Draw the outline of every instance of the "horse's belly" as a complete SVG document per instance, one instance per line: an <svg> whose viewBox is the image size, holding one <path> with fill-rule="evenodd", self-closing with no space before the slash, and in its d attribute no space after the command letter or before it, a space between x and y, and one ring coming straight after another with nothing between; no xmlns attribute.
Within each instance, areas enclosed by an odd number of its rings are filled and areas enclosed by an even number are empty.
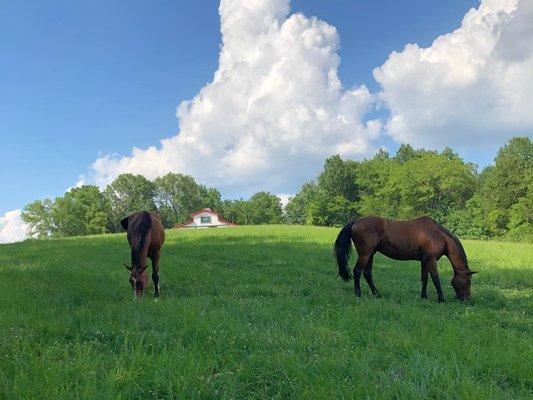
<svg viewBox="0 0 533 400"><path fill-rule="evenodd" d="M392 244L385 244L378 246L377 251L381 253L390 258L397 260L421 260L421 254L418 248L412 248L409 246L404 246L400 247Z"/></svg>

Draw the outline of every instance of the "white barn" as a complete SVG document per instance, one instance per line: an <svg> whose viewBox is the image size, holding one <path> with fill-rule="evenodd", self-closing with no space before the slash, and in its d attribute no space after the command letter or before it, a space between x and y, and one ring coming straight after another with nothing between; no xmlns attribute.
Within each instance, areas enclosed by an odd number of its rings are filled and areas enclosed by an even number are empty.
<svg viewBox="0 0 533 400"><path fill-rule="evenodd" d="M205 208L191 215L193 219L182 224L177 227L182 228L210 228L227 227L236 226L236 224L225 220L217 213L208 208Z"/></svg>

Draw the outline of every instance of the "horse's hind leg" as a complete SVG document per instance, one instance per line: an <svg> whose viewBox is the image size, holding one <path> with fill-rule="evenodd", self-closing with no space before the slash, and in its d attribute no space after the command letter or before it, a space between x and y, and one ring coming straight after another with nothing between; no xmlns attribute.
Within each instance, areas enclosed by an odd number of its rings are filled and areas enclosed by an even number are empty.
<svg viewBox="0 0 533 400"><path fill-rule="evenodd" d="M421 292L421 298L426 299L427 299L427 292L428 274L429 272L427 267L423 261L421 264L421 281L422 285Z"/></svg>
<svg viewBox="0 0 533 400"><path fill-rule="evenodd" d="M354 282L354 290L356 298L361 296L360 282L360 278L365 266L366 266L370 256L370 254L366 253L358 253L358 256L356 264L353 270Z"/></svg>
<svg viewBox="0 0 533 400"><path fill-rule="evenodd" d="M437 264L437 260L434 258L430 258L424 261L425 265L428 270L430 275L431 275L432 280L437 292L438 300L439 302L443 302L445 301L440 282L440 279L438 273Z"/></svg>
<svg viewBox="0 0 533 400"><path fill-rule="evenodd" d="M153 279L155 293L154 294L155 297L159 297L160 293L159 280L159 263L160 255L159 251L158 251L151 255L150 256L150 257L152 261L152 281Z"/></svg>
<svg viewBox="0 0 533 400"><path fill-rule="evenodd" d="M378 297L379 295L378 291L373 282L372 274L373 260L374 255L371 255L368 260L366 265L365 266L363 271L363 275L372 292L373 296Z"/></svg>

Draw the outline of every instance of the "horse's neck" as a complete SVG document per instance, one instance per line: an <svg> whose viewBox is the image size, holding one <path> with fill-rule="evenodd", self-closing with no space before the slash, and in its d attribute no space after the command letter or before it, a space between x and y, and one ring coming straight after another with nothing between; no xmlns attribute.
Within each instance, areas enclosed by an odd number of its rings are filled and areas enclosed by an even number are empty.
<svg viewBox="0 0 533 400"><path fill-rule="evenodd" d="M459 246L452 238L448 238L448 242L447 244L448 250L448 254L447 256L451 264L455 274L463 272L468 270L467 260L463 255L463 253L459 247Z"/></svg>

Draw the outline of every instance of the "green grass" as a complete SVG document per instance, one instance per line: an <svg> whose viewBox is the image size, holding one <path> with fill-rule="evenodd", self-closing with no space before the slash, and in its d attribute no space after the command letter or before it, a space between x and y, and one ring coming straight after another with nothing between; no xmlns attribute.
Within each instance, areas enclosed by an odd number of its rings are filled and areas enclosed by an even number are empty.
<svg viewBox="0 0 533 400"><path fill-rule="evenodd" d="M471 267L481 272L473 277L472 301L461 303L454 300L450 282L452 271L447 259L440 260L439 267L447 302L438 305L433 285L429 284L429 301L420 300L419 265L414 262L397 262L378 255L374 263L374 281L384 297L373 299L363 279L363 297L355 300L351 285L337 278L331 248L339 229L308 227L265 226L212 230L168 230L161 266L161 298L155 302L151 284L147 297L134 302L123 261L128 261L129 251L124 234L0 245L0 399L125 399L158 398L193 399L289 399L366 399L490 399L533 398L532 296L533 292L533 245L497 242L464 241Z"/></svg>

